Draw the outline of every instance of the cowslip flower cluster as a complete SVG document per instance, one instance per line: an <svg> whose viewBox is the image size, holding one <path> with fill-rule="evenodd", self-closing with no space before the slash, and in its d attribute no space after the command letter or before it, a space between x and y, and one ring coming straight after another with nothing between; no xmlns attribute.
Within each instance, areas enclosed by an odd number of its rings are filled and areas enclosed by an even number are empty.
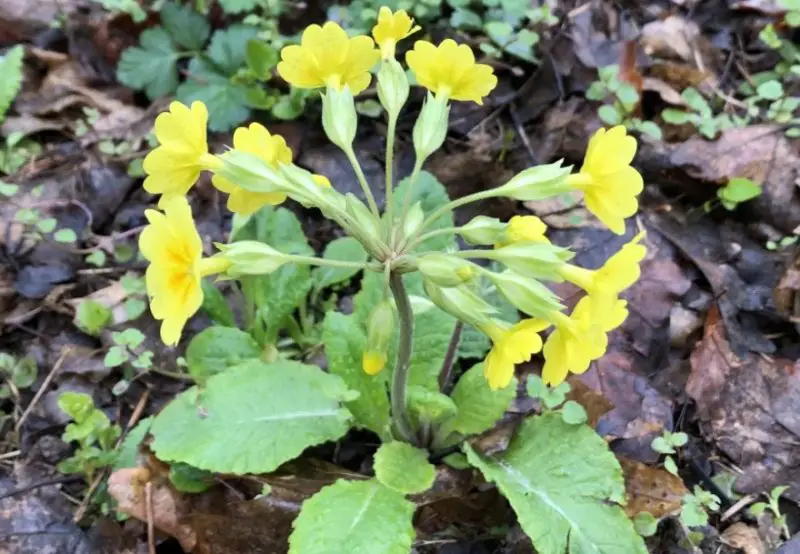
<svg viewBox="0 0 800 554"><path fill-rule="evenodd" d="M576 174L560 162L528 168L501 186L463 197L428 213L410 199L424 163L445 141L451 101L484 102L498 82L491 66L477 62L471 49L448 38L437 45L418 39L404 57L418 84L428 91L412 133L417 158L402 202L392 202L394 127L410 94L405 69L395 57L399 42L420 30L406 13L382 8L372 36L350 36L334 22L308 26L298 45L284 47L277 71L290 85L320 90L323 103L322 125L326 135L347 155L367 202L337 191L335 184L294 164L292 153L285 140L257 122L234 131L232 148L218 155L209 152L206 136L207 109L200 101L188 106L175 102L155 122L159 146L147 156L145 190L160 195L159 210L147 210L149 224L140 237L141 252L149 262L146 279L153 317L162 321L161 336L166 344L177 344L185 323L202 305L201 278L218 274L225 278L271 273L289 262L324 266L332 261L283 253L272 246L251 240L218 245L219 253L205 259L186 195L202 172L210 172L212 185L228 196L227 207L246 217L266 205L277 205L289 198L321 212L362 243L371 259L357 268L384 273L390 286L367 323L363 370L373 376L386 367L392 333L397 328L400 338L391 394L404 394L413 321L402 275L420 271L429 302L486 334L493 344L483 364L488 387L499 390L511 384L516 366L542 351L545 361L542 378L549 384L559 384L570 373L581 373L607 350L607 334L624 321L628 308L619 295L636 281L646 252L640 233L596 271L571 264L572 252L549 241L545 223L535 216L516 216L505 222L480 215L459 228L430 228L440 217L459 206L496 196L531 201L577 190L582 192L586 205L613 233L625 233L625 219L635 213L644 182L631 164L637 143L621 126L599 131L591 138L583 165ZM377 93L389 119L386 160L386 209L380 211L352 147L358 125L353 96L368 88L377 65ZM478 293L479 284L487 282L527 317L516 323L502 320L495 309ZM546 282L572 281L586 293L569 315ZM427 238L443 234L458 235L475 248L450 252L419 251ZM500 269L488 269L474 260L492 260ZM401 402L392 409L404 410Z"/></svg>

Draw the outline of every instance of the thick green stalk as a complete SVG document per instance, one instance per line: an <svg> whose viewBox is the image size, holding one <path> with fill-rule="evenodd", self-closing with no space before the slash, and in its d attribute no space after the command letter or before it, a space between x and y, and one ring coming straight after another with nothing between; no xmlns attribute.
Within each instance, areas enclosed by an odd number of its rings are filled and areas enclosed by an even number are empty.
<svg viewBox="0 0 800 554"><path fill-rule="evenodd" d="M402 279L402 275L392 272L390 276L390 287L396 304L400 326L399 331L399 343L391 387L391 398L392 418L395 430L401 439L410 442L415 442L414 432L409 417L407 405L407 391L413 345L413 314L408 293Z"/></svg>

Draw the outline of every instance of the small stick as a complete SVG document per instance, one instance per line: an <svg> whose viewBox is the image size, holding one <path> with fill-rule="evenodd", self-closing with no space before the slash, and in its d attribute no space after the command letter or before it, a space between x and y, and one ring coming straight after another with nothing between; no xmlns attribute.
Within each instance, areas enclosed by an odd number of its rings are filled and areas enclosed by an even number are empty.
<svg viewBox="0 0 800 554"><path fill-rule="evenodd" d="M15 427L15 433L18 435L23 424L33 409L47 390L50 384L59 370L71 348L67 347L62 350L59 357L50 372L47 376L31 402L27 407L20 418Z"/></svg>
<svg viewBox="0 0 800 554"><path fill-rule="evenodd" d="M145 494L147 527L148 543L149 554L156 554L154 530L152 494L152 482L148 481L145 485Z"/></svg>

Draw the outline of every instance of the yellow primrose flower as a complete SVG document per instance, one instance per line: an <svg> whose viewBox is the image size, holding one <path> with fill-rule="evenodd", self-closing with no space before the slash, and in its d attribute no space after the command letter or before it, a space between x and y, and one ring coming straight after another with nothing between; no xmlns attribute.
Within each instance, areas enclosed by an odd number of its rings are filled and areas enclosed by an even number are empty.
<svg viewBox="0 0 800 554"><path fill-rule="evenodd" d="M383 59L389 59L395 57L395 47L397 42L420 30L420 26L414 24L413 18L409 17L405 10L399 10L393 13L389 7L382 6L379 11L377 23L372 30L372 34L376 43L379 45Z"/></svg>
<svg viewBox="0 0 800 554"><path fill-rule="evenodd" d="M201 277L225 271L230 264L224 257L218 256L202 258L202 243L194 223L188 202L184 196L170 196L162 200L163 213L156 210L146 210L145 215L149 222L139 237L139 247L142 254L150 263L146 271L145 280L152 314L155 319L162 320L160 337L166 345L177 345L186 322L202 305Z"/></svg>
<svg viewBox="0 0 800 554"><path fill-rule="evenodd" d="M281 135L273 135L262 125L258 123L253 123L247 128L237 128L233 137L234 148L256 156L273 168L277 168L279 163L288 164L292 162L292 152ZM237 214L248 215L253 213L265 205L277 205L286 200L286 194L281 192L272 192L262 193L249 191L235 184L219 175L215 175L211 178L213 184L217 189L230 195L227 202L228 209Z"/></svg>
<svg viewBox="0 0 800 554"><path fill-rule="evenodd" d="M483 104L483 97L487 96L497 84L497 78L493 73L493 68L488 65L476 63L473 52L469 46L457 43L451 39L446 39L438 47L427 41L416 41L413 50L406 53L406 60L410 69L414 72L417 82L437 95L461 101L473 101L479 104Z"/></svg>
<svg viewBox="0 0 800 554"><path fill-rule="evenodd" d="M197 101L188 107L176 101L170 104L169 111L160 114L155 121L155 133L160 145L147 155L142 164L147 175L143 185L146 191L152 194L161 194L163 199L177 195L185 195L197 180L202 171L221 166L220 160L208 152L207 135L206 129L208 116L207 107L201 102Z"/></svg>
<svg viewBox="0 0 800 554"><path fill-rule="evenodd" d="M372 38L365 36L350 37L336 22L326 22L322 27L315 24L308 26L303 33L300 45L290 45L281 50L281 61L276 68L283 79L298 88L310 88L331 87L341 91L347 85L354 96L368 87L371 79L369 71L380 59L380 52L376 49Z"/></svg>
<svg viewBox="0 0 800 554"><path fill-rule="evenodd" d="M525 216L514 216L508 222L502 239L495 244L495 248L501 248L514 243L525 242L538 242L549 243L550 242L545 235L547 228L546 224L539 218L531 215Z"/></svg>
<svg viewBox="0 0 800 554"><path fill-rule="evenodd" d="M578 303L569 317L561 313L554 314L553 321L556 329L550 334L542 349L545 361L542 373L544 383L554 387L564 381L569 373L582 374L587 370L591 362L603 356L607 350L608 342L607 333L619 326L623 323L628 314L627 301L615 299L611 309L601 312L593 305L591 297L585 296Z"/></svg>
<svg viewBox="0 0 800 554"><path fill-rule="evenodd" d="M634 137L627 135L625 127L620 125L607 130L601 128L590 139L583 164L579 172L568 177L566 183L584 192L585 206L615 234L625 234L625 219L635 214L638 209L637 195L643 190L643 179L637 170L630 166L636 152L637 144Z"/></svg>
<svg viewBox="0 0 800 554"><path fill-rule="evenodd" d="M602 267L596 270L590 270L566 263L560 266L557 271L561 277L585 290L593 298L598 310L603 311L608 311L609 305L621 292L629 287L639 279L641 272L639 265L646 255L646 246L640 243L645 233L641 232L608 259Z"/></svg>
<svg viewBox="0 0 800 554"><path fill-rule="evenodd" d="M482 327L483 331L489 336L493 343L492 347L484 362L484 375L491 389L496 390L504 388L509 385L513 377L515 364L530 360L532 354L540 351L542 347L542 340L538 333L548 327L549 323L536 319L526 319L510 327L496 320Z"/></svg>

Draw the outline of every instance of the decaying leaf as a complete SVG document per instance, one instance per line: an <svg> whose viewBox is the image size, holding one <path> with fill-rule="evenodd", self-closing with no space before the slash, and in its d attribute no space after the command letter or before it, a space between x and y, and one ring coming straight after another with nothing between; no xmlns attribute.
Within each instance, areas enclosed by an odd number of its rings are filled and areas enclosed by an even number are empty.
<svg viewBox="0 0 800 554"><path fill-rule="evenodd" d="M745 554L766 554L766 548L759 534L757 529L740 522L732 525L723 531L720 538L722 542L740 550Z"/></svg>
<svg viewBox="0 0 800 554"><path fill-rule="evenodd" d="M625 507L626 514L632 518L641 512L647 512L659 519L663 517L677 513L680 509L683 496L690 493L680 478L661 468L652 467L642 463L622 457L618 457L621 466L625 477L627 498L628 502Z"/></svg>

